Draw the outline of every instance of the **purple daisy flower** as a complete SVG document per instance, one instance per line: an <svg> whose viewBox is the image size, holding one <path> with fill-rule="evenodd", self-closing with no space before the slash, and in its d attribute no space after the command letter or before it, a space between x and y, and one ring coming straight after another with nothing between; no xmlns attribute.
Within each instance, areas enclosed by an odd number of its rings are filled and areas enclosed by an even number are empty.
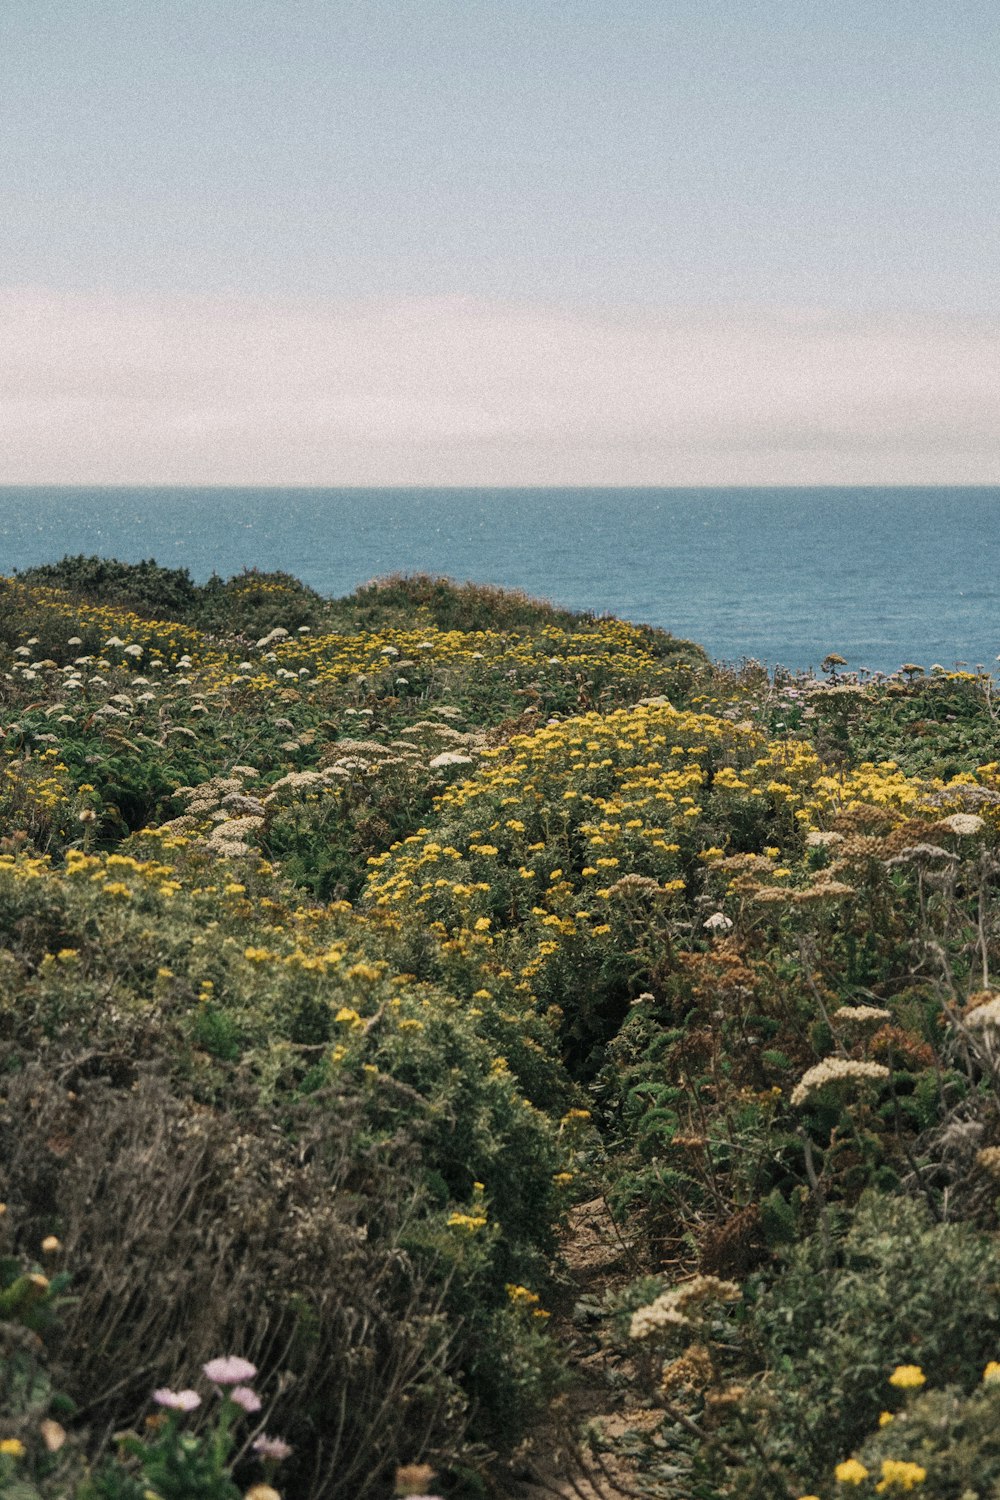
<svg viewBox="0 0 1000 1500"><path fill-rule="evenodd" d="M267 1460L280 1461L290 1456L293 1450L289 1444L279 1437L271 1437L266 1434L262 1434L252 1442L252 1449L263 1459Z"/></svg>
<svg viewBox="0 0 1000 1500"><path fill-rule="evenodd" d="M209 1380L219 1386L238 1386L255 1377L257 1373L256 1367L248 1361L238 1356L231 1355L214 1359L203 1365L203 1373Z"/></svg>
<svg viewBox="0 0 1000 1500"><path fill-rule="evenodd" d="M153 1391L153 1399L159 1406L172 1410L184 1412L192 1411L201 1404L201 1397L196 1391L189 1389L174 1391L168 1388L159 1388Z"/></svg>
<svg viewBox="0 0 1000 1500"><path fill-rule="evenodd" d="M260 1410L262 1405L261 1398L249 1387L242 1384L229 1390L229 1398L245 1412L251 1414Z"/></svg>

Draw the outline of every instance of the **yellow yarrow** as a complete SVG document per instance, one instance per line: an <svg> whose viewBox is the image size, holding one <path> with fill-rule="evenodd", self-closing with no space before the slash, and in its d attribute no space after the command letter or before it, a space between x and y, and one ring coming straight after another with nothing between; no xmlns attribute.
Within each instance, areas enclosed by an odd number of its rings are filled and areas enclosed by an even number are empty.
<svg viewBox="0 0 1000 1500"><path fill-rule="evenodd" d="M0 1441L0 1454L19 1459L24 1457L26 1453L26 1449L23 1443L17 1438L7 1438Z"/></svg>
<svg viewBox="0 0 1000 1500"><path fill-rule="evenodd" d="M983 1383L992 1383L1000 1381L1000 1362L994 1361L990 1361L984 1369L983 1378Z"/></svg>
<svg viewBox="0 0 1000 1500"><path fill-rule="evenodd" d="M882 1493L892 1490L908 1491L925 1481L927 1474L926 1469L916 1463L900 1460L887 1459L882 1462L881 1472L882 1477L875 1487L877 1492Z"/></svg>
<svg viewBox="0 0 1000 1500"><path fill-rule="evenodd" d="M896 1388L905 1390L921 1388L926 1382L926 1377L919 1365L898 1365L889 1377L889 1383Z"/></svg>
<svg viewBox="0 0 1000 1500"><path fill-rule="evenodd" d="M856 1459L852 1458L838 1464L835 1468L834 1473L837 1482L858 1485L869 1477L869 1472L865 1466Z"/></svg>
<svg viewBox="0 0 1000 1500"><path fill-rule="evenodd" d="M454 1212L448 1218L447 1227L461 1229L471 1234L486 1226L488 1219L482 1215L472 1215L459 1212Z"/></svg>

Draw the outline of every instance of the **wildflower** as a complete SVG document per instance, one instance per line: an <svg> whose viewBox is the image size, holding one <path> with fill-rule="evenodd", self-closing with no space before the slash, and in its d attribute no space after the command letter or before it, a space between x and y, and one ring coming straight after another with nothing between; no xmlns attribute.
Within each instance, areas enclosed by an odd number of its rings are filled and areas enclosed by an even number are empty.
<svg viewBox="0 0 1000 1500"><path fill-rule="evenodd" d="M168 1388L159 1388L153 1391L153 1399L156 1404L166 1409L184 1412L192 1411L201 1404L201 1397L196 1391L189 1389L176 1392Z"/></svg>
<svg viewBox="0 0 1000 1500"><path fill-rule="evenodd" d="M830 1082L848 1080L863 1080L880 1081L889 1077L889 1070L883 1065L833 1057L829 1057L809 1069L792 1092L791 1101L794 1106L803 1105L811 1094Z"/></svg>
<svg viewBox="0 0 1000 1500"><path fill-rule="evenodd" d="M46 1450L50 1453L56 1453L64 1446L67 1436L65 1429L57 1422L51 1419L45 1419L39 1423L39 1428Z"/></svg>
<svg viewBox="0 0 1000 1500"><path fill-rule="evenodd" d="M247 1385L239 1385L232 1388L229 1393L229 1398L247 1414L251 1414L260 1410L262 1406L261 1398Z"/></svg>
<svg viewBox="0 0 1000 1500"><path fill-rule="evenodd" d="M702 924L704 929L713 932L728 932L733 926L733 920L720 911L716 911Z"/></svg>
<svg viewBox="0 0 1000 1500"><path fill-rule="evenodd" d="M7 1438L0 1441L0 1453L7 1456L17 1459L23 1458L26 1453L26 1449L23 1443L17 1438Z"/></svg>
<svg viewBox="0 0 1000 1500"><path fill-rule="evenodd" d="M447 1218L447 1226L462 1229L471 1234L486 1226L488 1221L486 1217L481 1215L471 1215L459 1212L454 1212Z"/></svg>
<svg viewBox="0 0 1000 1500"><path fill-rule="evenodd" d="M282 1500L281 1494L268 1484L254 1484L245 1493L244 1500Z"/></svg>
<svg viewBox="0 0 1000 1500"><path fill-rule="evenodd" d="M1000 1027L1000 995L995 995L989 1000L976 1006L967 1016L967 1025L975 1028Z"/></svg>
<svg viewBox="0 0 1000 1500"><path fill-rule="evenodd" d="M413 1500L421 1500L417 1493L425 1489L435 1477L435 1472L432 1467L426 1464L412 1464L398 1467L396 1471L394 1489L397 1496L409 1497Z"/></svg>
<svg viewBox="0 0 1000 1500"><path fill-rule="evenodd" d="M1000 1380L1000 1362L994 1361L990 1361L984 1369L983 1378L983 1383L994 1383Z"/></svg>
<svg viewBox="0 0 1000 1500"><path fill-rule="evenodd" d="M834 1471L835 1477L838 1482L859 1485L870 1475L866 1467L854 1458L838 1463Z"/></svg>
<svg viewBox="0 0 1000 1500"><path fill-rule="evenodd" d="M293 1451L293 1447L279 1437L271 1437L266 1434L262 1434L252 1442L252 1448L263 1460L280 1461L290 1456Z"/></svg>
<svg viewBox="0 0 1000 1500"><path fill-rule="evenodd" d="M62 1247L60 1240L54 1235L48 1235L41 1242L41 1249L44 1254L52 1254L58 1252Z"/></svg>
<svg viewBox="0 0 1000 1500"><path fill-rule="evenodd" d="M985 826L983 818L975 814L957 812L941 820L941 826L946 828L953 833L960 836L967 836L980 832Z"/></svg>
<svg viewBox="0 0 1000 1500"><path fill-rule="evenodd" d="M915 1463L900 1460L884 1459L881 1466L882 1479L875 1485L876 1492L883 1493L891 1489L910 1490L916 1485L922 1484L926 1478L927 1473L926 1469Z"/></svg>
<svg viewBox="0 0 1000 1500"><path fill-rule="evenodd" d="M257 1370L253 1364L243 1358L233 1355L225 1357L218 1357L206 1363L202 1368L207 1379L219 1386L239 1386L256 1376Z"/></svg>
<svg viewBox="0 0 1000 1500"><path fill-rule="evenodd" d="M920 1365L898 1365L889 1377L889 1384L899 1389L918 1389L926 1383L926 1378Z"/></svg>
<svg viewBox="0 0 1000 1500"><path fill-rule="evenodd" d="M741 1299L740 1289L735 1283L721 1280L714 1276L697 1275L689 1281L664 1291L651 1303L638 1309L632 1316L629 1332L631 1338L639 1340L662 1328L671 1326L684 1327L690 1324L689 1311L705 1303L715 1301L731 1302Z"/></svg>
<svg viewBox="0 0 1000 1500"><path fill-rule="evenodd" d="M888 1410L884 1410L879 1414L878 1423L879 1427L882 1428L890 1424L894 1419L894 1414Z"/></svg>
<svg viewBox="0 0 1000 1500"><path fill-rule="evenodd" d="M847 1023L861 1025L891 1020L891 1013L888 1009L876 1006L862 1005L854 1006L842 1005L833 1014L833 1018Z"/></svg>

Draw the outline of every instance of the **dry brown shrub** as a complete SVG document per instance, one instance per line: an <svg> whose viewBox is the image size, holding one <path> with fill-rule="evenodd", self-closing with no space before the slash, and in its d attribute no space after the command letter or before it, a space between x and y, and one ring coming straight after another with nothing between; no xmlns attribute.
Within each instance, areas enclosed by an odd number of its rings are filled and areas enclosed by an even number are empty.
<svg viewBox="0 0 1000 1500"><path fill-rule="evenodd" d="M701 1249L699 1266L700 1272L725 1277L742 1277L761 1260L766 1248L760 1229L760 1212L757 1204L751 1203L720 1222L707 1226L701 1233Z"/></svg>
<svg viewBox="0 0 1000 1500"><path fill-rule="evenodd" d="M2 1193L23 1255L36 1255L43 1236L57 1233L74 1282L53 1350L55 1382L78 1402L98 1453L116 1430L140 1420L153 1386L191 1384L204 1360L236 1352L259 1366L261 1392L274 1398L261 1415L260 1426L285 1435L295 1446L287 1491L303 1498L369 1495L398 1461L453 1454L462 1442L463 1407L449 1374L449 1348L439 1301L400 1244L414 1200L406 1188L406 1143L394 1143L392 1166L375 1150L363 1151L348 1099L323 1099L284 1132L249 1108L236 1118L172 1096L160 1077L139 1074L126 1089L50 1059L4 1081L0 1098Z"/></svg>

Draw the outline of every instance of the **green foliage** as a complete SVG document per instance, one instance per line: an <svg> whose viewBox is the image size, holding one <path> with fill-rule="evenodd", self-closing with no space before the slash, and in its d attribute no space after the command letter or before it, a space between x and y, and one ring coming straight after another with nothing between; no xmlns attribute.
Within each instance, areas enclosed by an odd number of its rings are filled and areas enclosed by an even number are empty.
<svg viewBox="0 0 1000 1500"><path fill-rule="evenodd" d="M133 563L80 554L75 556L66 555L60 562L40 565L19 571L17 575L23 582L62 590L79 598L102 603L122 605L141 614L156 618L186 619L193 610L198 591L186 568L174 569L158 566L154 559Z"/></svg>
<svg viewBox="0 0 1000 1500"><path fill-rule="evenodd" d="M701 650L660 631L560 609L517 593L423 576L385 580L329 601L286 574L252 572L195 585L183 569L73 557L0 583L0 1155L10 1256L0 1269L0 1404L21 1455L0 1450L0 1490L34 1500L89 1496L224 1495L255 1477L207 1412L145 1428L149 1391L229 1347L258 1361L294 1450L281 1481L304 1499L386 1493L395 1461L428 1461L463 1493L483 1492L491 1453L510 1453L563 1382L568 1264L578 1276L583 1202L607 1204L637 1280L631 1291L578 1299L619 1357L611 1369L627 1409L644 1400L646 1434L627 1438L636 1485L662 1497L833 1495L833 1465L856 1449L878 1485L883 1460L926 1464L928 1495L995 1484L991 1392L978 1383L1000 1340L995 1251L998 1228L1000 965L1000 745L991 679L982 673L908 672L886 682L851 679L831 657L822 681L711 667ZM712 1306L632 1341L630 1314L668 1291L663 1267ZM923 1363L930 1387L876 1431L892 1366ZM73 1289L32 1301L37 1247L55 1237ZM63 1418L65 1440L49 1450L39 1423ZM107 1438L129 1425L138 1434L116 1455Z"/></svg>

